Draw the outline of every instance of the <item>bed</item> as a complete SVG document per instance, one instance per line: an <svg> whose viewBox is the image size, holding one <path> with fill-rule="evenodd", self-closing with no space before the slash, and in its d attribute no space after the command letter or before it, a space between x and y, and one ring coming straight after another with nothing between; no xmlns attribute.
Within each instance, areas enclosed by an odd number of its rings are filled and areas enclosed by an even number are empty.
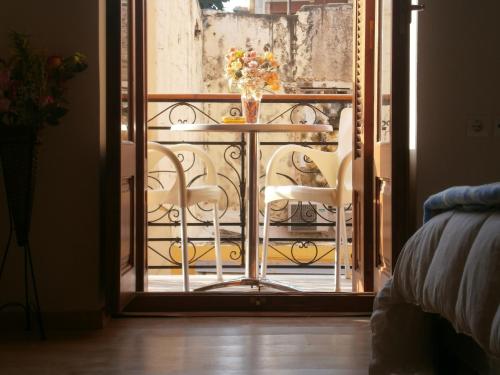
<svg viewBox="0 0 500 375"><path fill-rule="evenodd" d="M370 374L430 374L435 373L500 374L500 182L479 187L461 187L449 189L429 198L425 205L425 223L408 241L400 254L393 276L377 295L371 320L373 352Z"/></svg>

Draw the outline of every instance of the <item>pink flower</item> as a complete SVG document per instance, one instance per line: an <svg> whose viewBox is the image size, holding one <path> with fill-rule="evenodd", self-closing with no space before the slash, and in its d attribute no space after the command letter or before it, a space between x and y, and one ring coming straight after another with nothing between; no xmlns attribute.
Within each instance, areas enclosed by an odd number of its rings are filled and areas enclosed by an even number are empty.
<svg viewBox="0 0 500 375"><path fill-rule="evenodd" d="M54 98L51 96L45 96L40 99L40 103L42 106L46 106L54 103Z"/></svg>
<svg viewBox="0 0 500 375"><path fill-rule="evenodd" d="M12 102L6 98L0 98L0 112L8 112L9 108L10 108L10 103Z"/></svg>

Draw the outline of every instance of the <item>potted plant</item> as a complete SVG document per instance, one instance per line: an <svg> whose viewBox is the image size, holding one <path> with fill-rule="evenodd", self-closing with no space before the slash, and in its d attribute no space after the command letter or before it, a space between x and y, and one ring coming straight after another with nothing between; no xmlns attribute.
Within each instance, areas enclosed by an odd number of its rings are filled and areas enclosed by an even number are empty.
<svg viewBox="0 0 500 375"><path fill-rule="evenodd" d="M29 243L29 235L30 229L38 145L41 131L47 125L58 125L61 118L67 113L66 82L87 67L85 55L76 53L68 57L63 57L55 55L49 56L42 51L32 48L28 36L17 32L10 32L9 37L13 53L6 59L0 59L0 158L8 204L9 216L15 232L18 245L24 249L24 258L25 304L11 303L0 306L0 310L7 306L21 306L25 309L27 329L31 327L31 310L29 301L28 272L29 267L36 306L36 311L42 340L45 337ZM11 236L9 234L9 242L0 262L0 279L3 272L8 254Z"/></svg>
<svg viewBox="0 0 500 375"><path fill-rule="evenodd" d="M56 55L47 56L44 52L31 47L29 36L12 31L9 35L12 52L9 58L0 60L0 154L9 208L14 224L18 245L25 246L29 232L36 160L36 148L41 130L47 125L58 125L61 118L67 113L66 82L77 73L86 69L87 65L85 56L79 53L64 58Z"/></svg>

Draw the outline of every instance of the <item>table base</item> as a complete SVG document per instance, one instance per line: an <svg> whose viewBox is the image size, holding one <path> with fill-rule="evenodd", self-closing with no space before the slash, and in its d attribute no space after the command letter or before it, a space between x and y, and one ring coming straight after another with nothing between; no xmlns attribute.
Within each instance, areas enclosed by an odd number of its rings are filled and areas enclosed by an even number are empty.
<svg viewBox="0 0 500 375"><path fill-rule="evenodd" d="M222 288L228 287L239 286L245 286L243 285L252 286L256 286L259 290L263 287L273 288L282 291L296 292L301 291L293 287L279 282L273 281L266 279L257 279L245 277L234 279L213 284L194 289L194 291L205 291Z"/></svg>

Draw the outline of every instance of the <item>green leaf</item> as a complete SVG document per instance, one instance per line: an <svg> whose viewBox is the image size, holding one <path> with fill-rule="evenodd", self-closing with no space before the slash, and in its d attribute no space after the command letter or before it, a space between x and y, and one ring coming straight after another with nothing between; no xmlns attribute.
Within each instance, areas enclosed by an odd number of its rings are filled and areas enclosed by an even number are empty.
<svg viewBox="0 0 500 375"><path fill-rule="evenodd" d="M224 9L224 5L223 3L230 1L228 0L199 0L200 6L203 9L207 9L222 10Z"/></svg>

